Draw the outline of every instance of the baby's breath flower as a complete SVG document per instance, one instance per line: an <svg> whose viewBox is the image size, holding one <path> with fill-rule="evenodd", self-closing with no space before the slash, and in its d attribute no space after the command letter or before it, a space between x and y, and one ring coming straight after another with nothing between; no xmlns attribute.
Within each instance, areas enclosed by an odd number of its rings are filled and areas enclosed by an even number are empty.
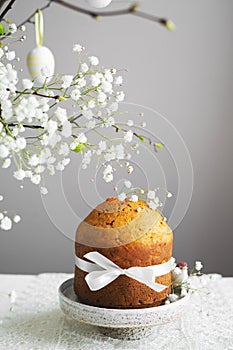
<svg viewBox="0 0 233 350"><path fill-rule="evenodd" d="M117 92L116 99L117 102L122 102L124 100L125 96L124 92L122 90L121 92Z"/></svg>
<svg viewBox="0 0 233 350"><path fill-rule="evenodd" d="M85 48L79 44L74 44L73 47L73 52L79 52L79 53L83 51L84 49L85 51Z"/></svg>
<svg viewBox="0 0 233 350"><path fill-rule="evenodd" d="M90 78L90 82L93 87L98 87L96 86L100 85L101 81L99 76L96 72L96 74L91 76Z"/></svg>
<svg viewBox="0 0 233 350"><path fill-rule="evenodd" d="M102 90L106 93L111 94L112 94L113 90L112 88L112 84L108 81L103 81L101 85Z"/></svg>
<svg viewBox="0 0 233 350"><path fill-rule="evenodd" d="M132 167L131 165L127 167L127 171L130 175L132 173L134 169L133 166Z"/></svg>
<svg viewBox="0 0 233 350"><path fill-rule="evenodd" d="M151 200L151 201L148 202L149 208L154 209L152 210L156 210L158 208L158 204Z"/></svg>
<svg viewBox="0 0 233 350"><path fill-rule="evenodd" d="M6 52L6 58L9 60L7 61L11 61L15 59L15 51L10 51Z"/></svg>
<svg viewBox="0 0 233 350"><path fill-rule="evenodd" d="M88 108L92 109L93 108L96 106L96 102L94 100L90 100L89 102L88 100Z"/></svg>
<svg viewBox="0 0 233 350"><path fill-rule="evenodd" d="M107 183L112 181L113 179L113 169L111 165L107 165L104 170L103 173L103 178Z"/></svg>
<svg viewBox="0 0 233 350"><path fill-rule="evenodd" d="M200 261L196 261L195 264L195 268L198 272L199 271L203 268L202 262Z"/></svg>
<svg viewBox="0 0 233 350"><path fill-rule="evenodd" d="M128 130L124 135L124 141L127 142L131 142L133 138L133 132L130 130Z"/></svg>
<svg viewBox="0 0 233 350"><path fill-rule="evenodd" d="M22 169L20 169L14 172L14 177L18 180L20 181L24 179L25 177L25 171Z"/></svg>
<svg viewBox="0 0 233 350"><path fill-rule="evenodd" d="M100 93L99 91L97 98L98 102L102 103L105 102L107 97L105 93L101 91Z"/></svg>
<svg viewBox="0 0 233 350"><path fill-rule="evenodd" d="M127 125L131 127L132 126L134 125L134 121L132 120L128 120L127 123Z"/></svg>
<svg viewBox="0 0 233 350"><path fill-rule="evenodd" d="M106 183L113 181L113 174L111 173L107 174L106 173L103 177L103 179L104 179Z"/></svg>
<svg viewBox="0 0 233 350"><path fill-rule="evenodd" d="M110 69L105 69L104 78L105 76L106 81L110 82L111 84L113 81L113 74Z"/></svg>
<svg viewBox="0 0 233 350"><path fill-rule="evenodd" d="M96 66L99 64L99 59L95 56L91 56L88 58L91 65Z"/></svg>
<svg viewBox="0 0 233 350"><path fill-rule="evenodd" d="M89 69L87 64L86 63L82 63L80 69L80 70L82 73L86 73L88 70Z"/></svg>
<svg viewBox="0 0 233 350"><path fill-rule="evenodd" d="M34 174L36 175L32 175L30 180L31 180L32 183L38 185L39 184L41 180L41 176L38 174Z"/></svg>
<svg viewBox="0 0 233 350"><path fill-rule="evenodd" d="M171 294L170 295L169 293L168 298L171 303L177 301L179 297L177 297L179 296L173 293Z"/></svg>
<svg viewBox="0 0 233 350"><path fill-rule="evenodd" d="M137 195L133 195L130 197L130 201L135 202L139 201L138 200L138 196Z"/></svg>
<svg viewBox="0 0 233 350"><path fill-rule="evenodd" d="M68 121L66 121L63 123L62 130L61 134L66 138L70 137L72 134L72 124Z"/></svg>
<svg viewBox="0 0 233 350"><path fill-rule="evenodd" d="M28 162L30 164L28 165L35 166L39 163L39 159L37 155L35 154L33 155L32 155Z"/></svg>
<svg viewBox="0 0 233 350"><path fill-rule="evenodd" d="M123 83L123 79L122 76L119 76L115 78L114 83L117 85L121 85Z"/></svg>
<svg viewBox="0 0 233 350"><path fill-rule="evenodd" d="M87 138L85 134L84 133L80 133L77 137L77 139L76 140L80 143L86 143L87 142Z"/></svg>
<svg viewBox="0 0 233 350"><path fill-rule="evenodd" d="M147 194L147 198L150 199L155 199L155 191L149 190Z"/></svg>
<svg viewBox="0 0 233 350"><path fill-rule="evenodd" d="M31 89L32 88L34 83L29 79L22 79L22 84L24 89Z"/></svg>
<svg viewBox="0 0 233 350"><path fill-rule="evenodd" d="M101 140L99 143L99 149L101 152L106 150L107 146L106 141Z"/></svg>
<svg viewBox="0 0 233 350"><path fill-rule="evenodd" d="M125 180L124 182L124 186L129 189L130 188L132 187L132 183L128 180Z"/></svg>
<svg viewBox="0 0 233 350"><path fill-rule="evenodd" d="M70 162L70 158L65 158L62 160L62 164L65 166L67 166Z"/></svg>
<svg viewBox="0 0 233 350"><path fill-rule="evenodd" d="M12 23L10 23L8 28L10 33L12 34L16 32L17 32L17 28L16 24Z"/></svg>
<svg viewBox="0 0 233 350"><path fill-rule="evenodd" d="M6 158L9 154L9 149L3 144L1 145L0 146L0 158Z"/></svg>
<svg viewBox="0 0 233 350"><path fill-rule="evenodd" d="M181 291L180 295L181 297L185 297L188 293L187 289L186 288L182 288Z"/></svg>
<svg viewBox="0 0 233 350"><path fill-rule="evenodd" d="M27 144L26 139L22 137L20 137L16 139L16 145L20 150L25 149L25 148Z"/></svg>
<svg viewBox="0 0 233 350"><path fill-rule="evenodd" d="M121 201L124 201L126 198L127 197L125 193L124 192L118 195L118 199Z"/></svg>
<svg viewBox="0 0 233 350"><path fill-rule="evenodd" d="M111 112L116 112L118 110L119 106L117 102L114 102L110 104L109 107L108 107Z"/></svg>
<svg viewBox="0 0 233 350"><path fill-rule="evenodd" d="M61 87L66 89L67 88L70 86L73 80L73 75L63 75L62 78L63 83L62 83Z"/></svg>
<svg viewBox="0 0 233 350"><path fill-rule="evenodd" d="M76 88L74 89L73 89L70 95L71 97L74 101L78 101L81 95L80 89Z"/></svg>
<svg viewBox="0 0 233 350"><path fill-rule="evenodd" d="M15 223L19 223L21 221L21 217L19 215L15 215L13 218L13 220Z"/></svg>
<svg viewBox="0 0 233 350"><path fill-rule="evenodd" d="M59 107L57 107L56 111L55 109L54 115L58 120L62 124L67 121L67 113L66 109Z"/></svg>
<svg viewBox="0 0 233 350"><path fill-rule="evenodd" d="M10 230L12 227L12 223L11 219L7 216L5 216L1 221L0 228L3 230Z"/></svg>
<svg viewBox="0 0 233 350"><path fill-rule="evenodd" d="M19 27L19 30L23 32L26 30L26 26L24 25L23 25Z"/></svg>

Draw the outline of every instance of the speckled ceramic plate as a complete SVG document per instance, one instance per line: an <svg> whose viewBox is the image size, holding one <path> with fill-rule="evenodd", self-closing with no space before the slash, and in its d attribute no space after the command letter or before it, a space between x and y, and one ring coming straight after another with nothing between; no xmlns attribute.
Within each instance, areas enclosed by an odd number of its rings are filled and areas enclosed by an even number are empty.
<svg viewBox="0 0 233 350"><path fill-rule="evenodd" d="M62 284L59 289L59 300L61 309L66 316L77 321L93 325L99 327L100 331L112 337L135 339L150 334L153 327L174 321L183 316L187 309L189 304L190 296L189 294L175 302L167 305L163 305L156 307L137 309L112 309L95 307L80 303L73 289L73 279L69 279Z"/></svg>

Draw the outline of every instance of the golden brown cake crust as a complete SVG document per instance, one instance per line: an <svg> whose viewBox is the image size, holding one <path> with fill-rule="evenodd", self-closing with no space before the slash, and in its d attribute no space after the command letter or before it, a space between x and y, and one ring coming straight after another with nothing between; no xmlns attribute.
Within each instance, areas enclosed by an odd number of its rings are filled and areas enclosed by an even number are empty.
<svg viewBox="0 0 233 350"><path fill-rule="evenodd" d="M140 200L136 202L124 201L117 200L116 198L108 198L107 200L96 207L96 208L83 220L91 225L104 228L114 228L123 226L127 225L141 213L136 211L138 207L142 209L146 207L146 203Z"/></svg>
<svg viewBox="0 0 233 350"><path fill-rule="evenodd" d="M109 199L90 213L84 221L90 225L95 227L106 228L110 225L116 227L126 227L143 215L149 211L155 220L149 230L140 234L139 238L126 244L106 248L98 246L98 239L102 241L102 231L94 231L95 235L94 239L97 247L83 244L79 242L80 235L79 228L77 229L75 249L76 255L81 258L87 253L91 251L97 251L112 261L120 267L125 269L134 266L147 266L159 264L166 262L172 257L172 251L173 233L164 220L158 212L148 208L146 203L141 201L135 202L124 201L122 202L116 199ZM74 289L80 301L93 306L119 308L136 308L154 306L160 305L170 291L171 277L171 273L156 278L156 281L169 287L161 292L156 292L150 288L143 284L126 276L120 276L104 288L94 292L89 289L84 278L86 273L75 267ZM138 207L143 209L138 211Z"/></svg>

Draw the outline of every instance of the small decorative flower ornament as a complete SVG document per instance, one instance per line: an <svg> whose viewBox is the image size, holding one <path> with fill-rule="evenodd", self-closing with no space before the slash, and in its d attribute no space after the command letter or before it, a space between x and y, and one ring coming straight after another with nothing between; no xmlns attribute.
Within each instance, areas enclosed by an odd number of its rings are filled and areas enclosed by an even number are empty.
<svg viewBox="0 0 233 350"><path fill-rule="evenodd" d="M98 8L103 8L108 6L112 1L113 0L87 0L87 1L89 4L90 5L93 7Z"/></svg>
<svg viewBox="0 0 233 350"><path fill-rule="evenodd" d="M55 65L55 61L54 56L50 49L44 46L43 45L44 27L43 16L42 11L38 10L35 15L35 23L36 45L38 46L30 51L27 57L27 65L31 76L35 83L42 85L45 81L48 82L51 80L54 73Z"/></svg>

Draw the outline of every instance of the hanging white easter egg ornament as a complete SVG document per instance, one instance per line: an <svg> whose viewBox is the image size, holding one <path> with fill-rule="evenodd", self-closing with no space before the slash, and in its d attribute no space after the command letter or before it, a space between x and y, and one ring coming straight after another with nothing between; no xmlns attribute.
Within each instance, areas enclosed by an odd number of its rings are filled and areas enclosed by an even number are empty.
<svg viewBox="0 0 233 350"><path fill-rule="evenodd" d="M88 4L93 7L98 8L103 8L108 6L112 1L113 0L87 0Z"/></svg>
<svg viewBox="0 0 233 350"><path fill-rule="evenodd" d="M51 51L51 50L44 46L39 46L30 51L27 57L27 64L29 72L33 80L38 84L42 85L46 78L46 82L50 81L54 73L55 65L55 61L54 56Z"/></svg>
<svg viewBox="0 0 233 350"><path fill-rule="evenodd" d="M51 80L54 73L55 67L55 61L54 56L50 49L44 46L42 46L43 42L43 14L39 9L35 15L35 25L36 43L37 47L33 49L28 53L27 60L27 64L29 72L31 76L35 83L39 85L43 85L45 81L48 82Z"/></svg>

